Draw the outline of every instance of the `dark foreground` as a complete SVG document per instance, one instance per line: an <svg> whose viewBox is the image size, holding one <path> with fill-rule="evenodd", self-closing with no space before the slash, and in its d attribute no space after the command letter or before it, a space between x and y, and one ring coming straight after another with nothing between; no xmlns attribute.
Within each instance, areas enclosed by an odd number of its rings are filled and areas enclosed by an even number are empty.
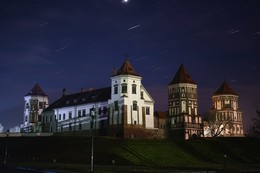
<svg viewBox="0 0 260 173"><path fill-rule="evenodd" d="M96 166L94 171L92 172L98 173L150 173L237 173L241 172L246 173L248 172L253 173L260 173L260 170L237 170L223 169L219 170L209 169L201 169L193 168L195 169L189 168L191 169L183 168L161 168L161 169L157 167L155 168L148 167L128 166L112 166L114 167L108 166ZM91 172L89 168L85 169L77 170L79 169L73 170L75 169L51 169L35 168L16 166L0 166L0 172L3 173L20 173L24 172L25 173L84 173L89 173Z"/></svg>
<svg viewBox="0 0 260 173"><path fill-rule="evenodd" d="M136 172L151 173L186 172L260 172L260 152L259 148L260 144L260 139L254 138L208 138L194 139L186 141L166 140L152 140L132 139L104 138L95 138L94 149L94 158L95 172L105 173L110 172ZM54 136L52 137L18 137L0 138L0 173L5 172L44 172L48 173L55 172L91 172L89 167L91 152L91 139L87 137L79 137L75 136L71 137ZM1 166L5 159L8 167Z"/></svg>

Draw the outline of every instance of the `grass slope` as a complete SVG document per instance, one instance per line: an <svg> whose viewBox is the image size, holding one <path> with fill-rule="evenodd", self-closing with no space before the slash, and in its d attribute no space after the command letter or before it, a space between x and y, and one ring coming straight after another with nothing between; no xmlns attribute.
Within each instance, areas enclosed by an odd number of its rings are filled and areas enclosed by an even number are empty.
<svg viewBox="0 0 260 173"><path fill-rule="evenodd" d="M260 144L260 139L248 138L210 138L196 139L185 141L163 140L129 140L110 138L95 138L94 147L94 158L95 164L102 165L112 165L112 161L113 159L116 165L122 165L167 167L206 168L223 168L224 164L231 168L240 169L259 168L260 158L260 152L259 148ZM54 159L57 164L82 164L86 165L90 163L91 147L91 139L86 137L22 137L14 138L0 138L0 162L3 163L7 142L8 144L8 163L16 165L22 163L27 163L31 164L36 163L46 163L53 164ZM224 159L224 155L227 155L226 159Z"/></svg>

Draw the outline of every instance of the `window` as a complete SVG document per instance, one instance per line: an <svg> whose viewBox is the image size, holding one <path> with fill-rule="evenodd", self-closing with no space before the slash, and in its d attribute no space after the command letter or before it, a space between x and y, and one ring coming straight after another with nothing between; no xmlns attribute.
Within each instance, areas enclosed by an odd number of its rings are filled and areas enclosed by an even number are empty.
<svg viewBox="0 0 260 173"><path fill-rule="evenodd" d="M52 122L52 115L50 115L50 122Z"/></svg>
<svg viewBox="0 0 260 173"><path fill-rule="evenodd" d="M59 114L59 120L61 120L61 114Z"/></svg>
<svg viewBox="0 0 260 173"><path fill-rule="evenodd" d="M106 115L108 111L107 107L103 107L103 115Z"/></svg>
<svg viewBox="0 0 260 173"><path fill-rule="evenodd" d="M63 115L63 120L65 120L65 112Z"/></svg>
<svg viewBox="0 0 260 173"><path fill-rule="evenodd" d="M101 115L101 111L102 112L100 107L99 109L98 107L98 115Z"/></svg>
<svg viewBox="0 0 260 173"><path fill-rule="evenodd" d="M81 110L78 110L78 117L81 117Z"/></svg>
<svg viewBox="0 0 260 173"><path fill-rule="evenodd" d="M114 102L115 110L116 111L118 111L119 107L118 109L118 101L116 101Z"/></svg>
<svg viewBox="0 0 260 173"><path fill-rule="evenodd" d="M118 94L118 85L114 85L114 94Z"/></svg>
<svg viewBox="0 0 260 173"><path fill-rule="evenodd" d="M132 94L136 94L136 84L133 84L132 87Z"/></svg>
<svg viewBox="0 0 260 173"><path fill-rule="evenodd" d="M44 107L44 106L43 102L39 102L39 109L43 109Z"/></svg>
<svg viewBox="0 0 260 173"><path fill-rule="evenodd" d="M82 112L82 116L85 117L86 115L86 109L83 109Z"/></svg>
<svg viewBox="0 0 260 173"><path fill-rule="evenodd" d="M141 99L144 99L144 93L145 92L141 91Z"/></svg>
<svg viewBox="0 0 260 173"><path fill-rule="evenodd" d="M133 110L135 110L136 112L137 108L137 101L133 101Z"/></svg>
<svg viewBox="0 0 260 173"><path fill-rule="evenodd" d="M146 115L150 115L150 107L146 107Z"/></svg>
<svg viewBox="0 0 260 173"><path fill-rule="evenodd" d="M122 86L122 93L127 93L127 84L123 83Z"/></svg>
<svg viewBox="0 0 260 173"><path fill-rule="evenodd" d="M69 115L69 119L73 118L72 117L72 112L70 110Z"/></svg>

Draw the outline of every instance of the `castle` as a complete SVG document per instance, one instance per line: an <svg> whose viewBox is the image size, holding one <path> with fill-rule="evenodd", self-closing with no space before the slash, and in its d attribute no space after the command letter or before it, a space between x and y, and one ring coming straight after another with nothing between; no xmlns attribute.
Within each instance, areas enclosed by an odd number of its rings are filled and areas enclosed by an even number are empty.
<svg viewBox="0 0 260 173"><path fill-rule="evenodd" d="M194 137L203 137L203 123L202 116L198 115L198 102L197 85L188 73L182 63L173 79L168 86L168 112L154 112L154 100L142 84L142 78L135 70L127 59L118 70L114 69L111 79L111 85L104 88L95 89L91 88L88 90L82 88L80 92L72 94L67 94L64 88L61 97L49 105L48 101L48 97L37 83L24 98L25 102L23 123L21 127L22 132L29 133L46 132L63 135L89 135L94 128L95 135L102 136L111 136L125 138L165 138L188 139ZM242 117L242 113L238 111L237 120L239 119L239 123L234 126L239 129L243 129ZM238 100L237 95L230 100ZM219 117L219 108L216 114ZM238 106L236 101L236 109L237 110ZM234 101L229 103L234 105ZM222 93L226 95L231 93ZM241 130L239 134L244 132Z"/></svg>

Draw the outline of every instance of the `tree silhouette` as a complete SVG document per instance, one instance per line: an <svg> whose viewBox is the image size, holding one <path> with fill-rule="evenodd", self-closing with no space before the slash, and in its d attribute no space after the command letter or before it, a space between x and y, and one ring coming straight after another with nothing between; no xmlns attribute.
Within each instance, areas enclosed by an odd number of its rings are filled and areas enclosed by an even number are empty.
<svg viewBox="0 0 260 173"><path fill-rule="evenodd" d="M251 125L249 129L248 136L255 137L260 137L260 118L259 120L260 116L260 111L258 110L256 110L256 112L258 116L258 118L251 119L253 120L253 124Z"/></svg>
<svg viewBox="0 0 260 173"><path fill-rule="evenodd" d="M226 135L231 132L230 131L232 126L230 117L223 117L223 119L218 119L217 120L215 111L211 110L206 116L205 115L203 120L204 128L204 132L206 132L207 134L204 133L205 137L219 137L224 135L224 134Z"/></svg>

